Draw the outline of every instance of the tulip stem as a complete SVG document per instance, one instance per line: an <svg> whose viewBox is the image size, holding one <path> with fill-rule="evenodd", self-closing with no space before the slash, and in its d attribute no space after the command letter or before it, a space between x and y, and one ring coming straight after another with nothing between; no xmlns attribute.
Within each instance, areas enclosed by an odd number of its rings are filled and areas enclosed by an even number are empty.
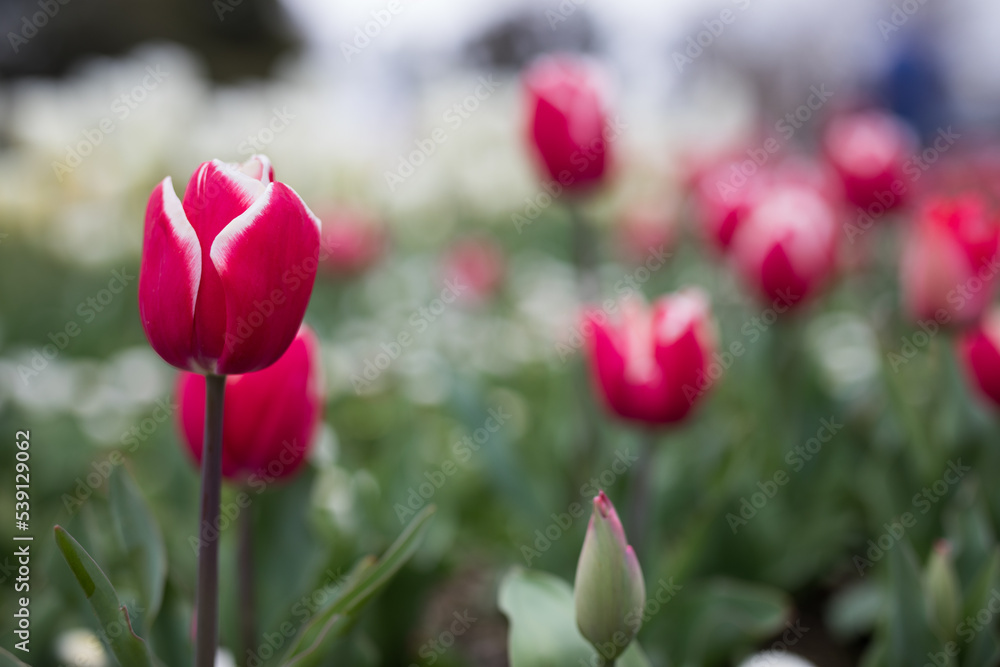
<svg viewBox="0 0 1000 667"><path fill-rule="evenodd" d="M238 563L240 631L244 651L242 664L248 664L248 657L255 652L257 639L255 613L256 609L255 600L253 546L253 525L252 506L247 506L241 513L238 520L239 541L238 556Z"/></svg>
<svg viewBox="0 0 1000 667"><path fill-rule="evenodd" d="M198 576L196 590L196 640L195 667L214 667L218 643L218 528L220 519L222 464L223 405L226 380L225 376L206 375L206 392L205 433L202 466L198 561Z"/></svg>
<svg viewBox="0 0 1000 667"><path fill-rule="evenodd" d="M635 471L632 483L629 511L630 524L627 528L627 533L630 537L631 544L637 556L641 558L642 550L646 531L650 498L651 463L652 451L655 443L656 435L652 427L641 430L638 442L638 451Z"/></svg>
<svg viewBox="0 0 1000 667"><path fill-rule="evenodd" d="M577 283L580 301L584 304L595 302L599 297L599 283L597 275L596 239L590 225L582 214L578 204L572 202L567 206L571 218L573 238L572 243L573 259L577 274Z"/></svg>

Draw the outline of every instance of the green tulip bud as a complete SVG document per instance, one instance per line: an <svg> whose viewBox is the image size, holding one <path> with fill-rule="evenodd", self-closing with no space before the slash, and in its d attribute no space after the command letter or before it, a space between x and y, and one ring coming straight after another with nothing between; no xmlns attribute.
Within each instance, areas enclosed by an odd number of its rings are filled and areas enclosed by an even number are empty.
<svg viewBox="0 0 1000 667"><path fill-rule="evenodd" d="M640 628L642 612L645 602L645 587L641 570L633 549L627 543L623 528L615 509L602 490L594 500L594 511L589 522L577 568L574 590L577 624L582 634L608 662L613 661L622 654Z"/></svg>
<svg viewBox="0 0 1000 667"><path fill-rule="evenodd" d="M950 546L946 540L939 540L935 545L928 562L924 575L924 594L926 614L932 630L943 640L951 640L956 630L960 613L960 591Z"/></svg>

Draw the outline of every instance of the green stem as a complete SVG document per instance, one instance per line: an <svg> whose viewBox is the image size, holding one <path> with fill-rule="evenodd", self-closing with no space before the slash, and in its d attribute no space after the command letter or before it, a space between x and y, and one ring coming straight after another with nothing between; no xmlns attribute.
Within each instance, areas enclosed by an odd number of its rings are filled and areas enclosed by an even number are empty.
<svg viewBox="0 0 1000 667"><path fill-rule="evenodd" d="M198 560L198 576L196 590L196 636L195 667L214 667L218 643L218 529L220 517L222 470L223 407L226 377L217 375L206 375L206 388L205 434L203 447Z"/></svg>
<svg viewBox="0 0 1000 667"><path fill-rule="evenodd" d="M578 205L572 202L568 206L572 227L572 242L573 260L577 275L577 283L580 299L583 304L596 302L599 297L599 283L596 270L597 262L597 254L596 241L593 231L581 212Z"/></svg>
<svg viewBox="0 0 1000 667"><path fill-rule="evenodd" d="M641 559L642 550L644 546L648 520L648 513L650 501L650 486L652 471L651 459L656 437L653 428L646 428L640 432L638 442L638 458L630 492L629 515L629 524L626 528L626 533L637 556Z"/></svg>
<svg viewBox="0 0 1000 667"><path fill-rule="evenodd" d="M242 664L247 664L248 656L255 652L257 639L255 612L256 608L255 598L253 548L253 528L252 505L242 509L238 522L239 537L238 562L240 633L243 646L243 657Z"/></svg>

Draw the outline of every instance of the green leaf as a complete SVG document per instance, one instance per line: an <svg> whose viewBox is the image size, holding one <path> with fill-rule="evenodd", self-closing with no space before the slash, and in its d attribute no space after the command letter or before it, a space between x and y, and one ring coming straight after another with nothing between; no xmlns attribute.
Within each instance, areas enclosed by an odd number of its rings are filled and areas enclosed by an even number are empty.
<svg viewBox="0 0 1000 667"><path fill-rule="evenodd" d="M141 618L143 631L148 631L160 608L167 571L166 551L158 525L144 498L126 470L120 468L112 474L109 481L111 510L120 543L126 554L136 577L142 613Z"/></svg>
<svg viewBox="0 0 1000 667"><path fill-rule="evenodd" d="M108 644L120 664L124 667L153 667L153 660L150 650L144 641L134 633L126 607L121 603L114 589L105 574L78 542L61 527L56 525L54 529L56 542L66 561L89 601L101 626L99 634Z"/></svg>
<svg viewBox="0 0 1000 667"><path fill-rule="evenodd" d="M498 605L510 622L508 645L510 667L548 667L552 665L594 664L595 651L579 631L576 624L572 589L568 583L548 573L517 568L510 570L499 586ZM617 667L650 667L650 663L636 640L616 662Z"/></svg>
<svg viewBox="0 0 1000 667"><path fill-rule="evenodd" d="M925 663L927 654L939 651L938 642L935 642L925 614L923 585L919 567L915 554L907 541L902 541L889 548L889 580L890 584L888 636L888 664L892 667L908 667Z"/></svg>
<svg viewBox="0 0 1000 667"><path fill-rule="evenodd" d="M315 614L295 639L283 659L282 665L300 667L318 664L325 654L327 646L350 630L357 615L372 598L379 593L414 554L420 545L436 506L430 505L418 514L380 559L374 562L369 559L364 560L356 566L341 589L341 593Z"/></svg>
<svg viewBox="0 0 1000 667"><path fill-rule="evenodd" d="M29 667L27 664L21 661L13 655L2 648L0 648L0 667Z"/></svg>

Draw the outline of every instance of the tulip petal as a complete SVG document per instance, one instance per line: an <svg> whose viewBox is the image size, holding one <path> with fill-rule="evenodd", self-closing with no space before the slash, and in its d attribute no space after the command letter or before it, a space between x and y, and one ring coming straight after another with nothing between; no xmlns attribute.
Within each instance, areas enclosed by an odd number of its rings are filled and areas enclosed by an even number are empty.
<svg viewBox="0 0 1000 667"><path fill-rule="evenodd" d="M275 362L292 342L301 323L314 284L319 254L320 222L292 189L281 183L270 183L263 195L243 214L231 222L216 238L211 247L210 258L220 278L225 296L226 320L224 350L219 359L217 372L229 374L250 372L262 369Z"/></svg>
<svg viewBox="0 0 1000 667"><path fill-rule="evenodd" d="M203 252L209 248L220 231L236 218L245 212L263 194L266 184L259 179L249 175L239 167L217 159L200 165L190 179L184 198L184 209L202 244Z"/></svg>
<svg viewBox="0 0 1000 667"><path fill-rule="evenodd" d="M171 178L167 177L153 190L146 211L143 249L138 291L141 321L151 346L167 362L179 368L189 368L193 362L192 346L194 313L201 279L202 252L198 238L173 188Z"/></svg>

